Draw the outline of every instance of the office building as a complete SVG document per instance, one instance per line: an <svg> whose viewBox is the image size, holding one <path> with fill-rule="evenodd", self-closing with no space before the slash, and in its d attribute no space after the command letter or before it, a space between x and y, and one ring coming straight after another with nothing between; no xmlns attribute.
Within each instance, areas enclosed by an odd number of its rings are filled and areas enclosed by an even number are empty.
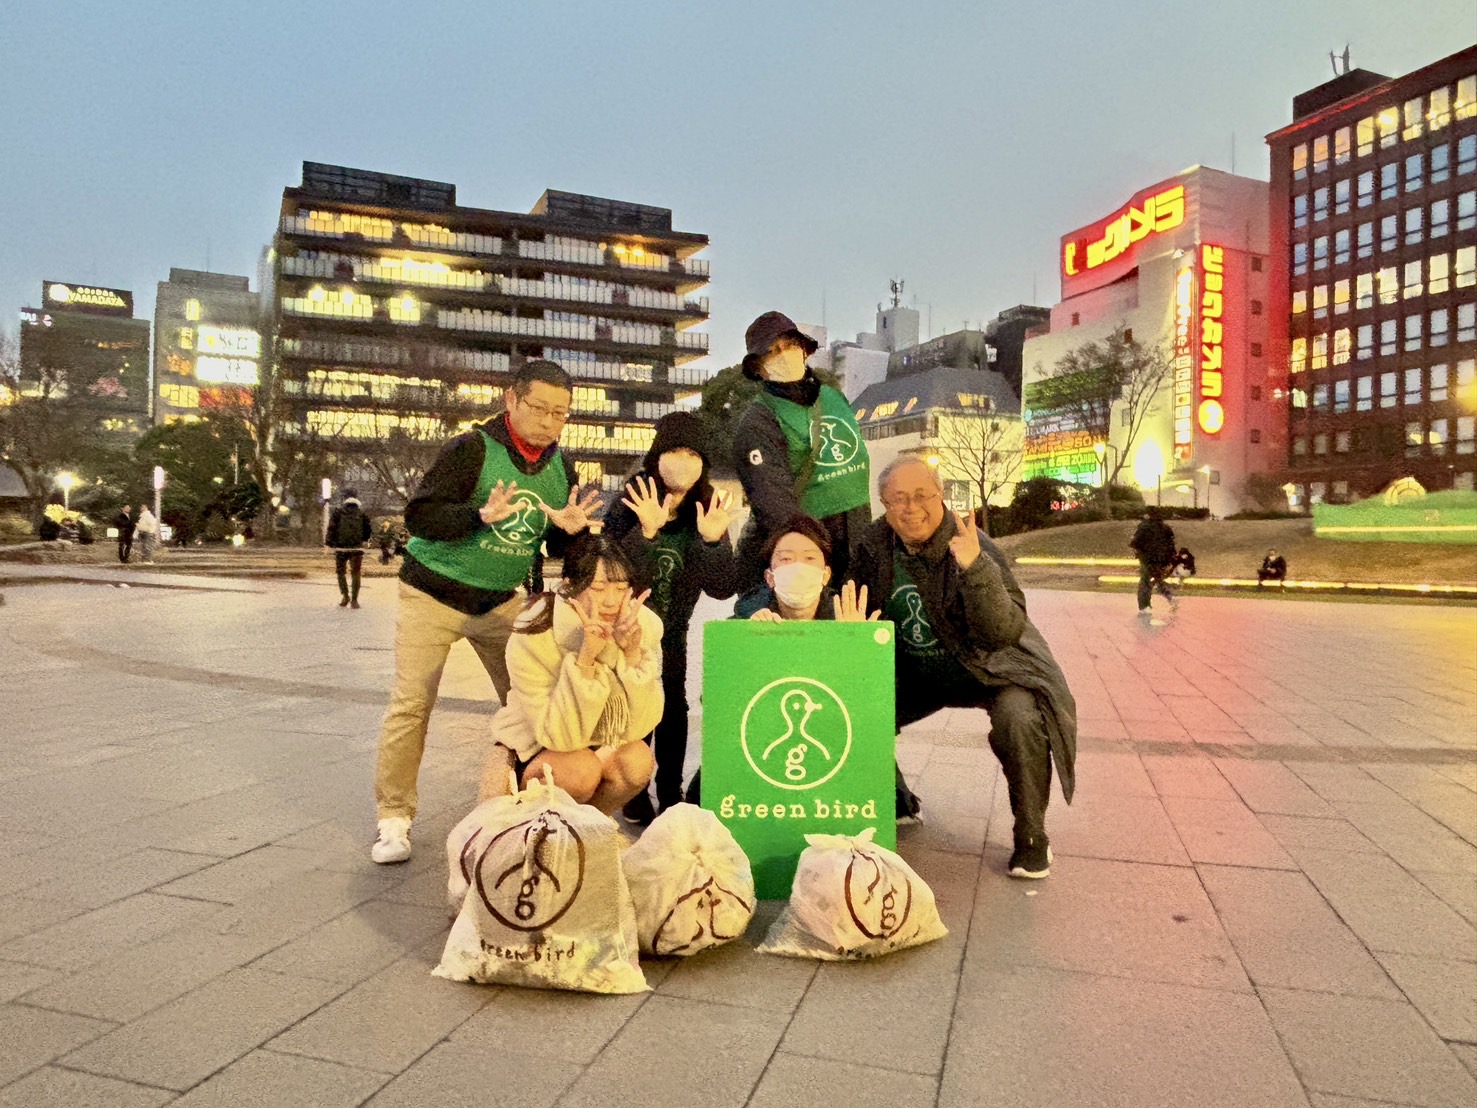
<svg viewBox="0 0 1477 1108"><path fill-rule="evenodd" d="M154 423L166 423L214 412L247 413L260 378L261 338L258 328L259 298L249 290L248 277L172 268L168 281L158 282L154 326Z"/></svg>

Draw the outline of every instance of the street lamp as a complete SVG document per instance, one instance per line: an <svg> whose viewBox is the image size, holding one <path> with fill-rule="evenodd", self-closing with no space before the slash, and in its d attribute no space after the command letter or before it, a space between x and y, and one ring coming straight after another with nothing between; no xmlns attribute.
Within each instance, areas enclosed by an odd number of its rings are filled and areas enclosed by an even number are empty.
<svg viewBox="0 0 1477 1108"><path fill-rule="evenodd" d="M64 501L64 511L69 512L70 491L74 486L76 482L76 476L69 472L63 472L57 475L56 481L63 491Z"/></svg>
<svg viewBox="0 0 1477 1108"><path fill-rule="evenodd" d="M162 526L162 490L165 484L165 471L163 467L157 465L153 468L154 512L157 526Z"/></svg>
<svg viewBox="0 0 1477 1108"><path fill-rule="evenodd" d="M332 491L332 483L330 478L324 477L321 483L321 494L323 503L322 514L322 530L324 543L328 541L328 530L330 518L330 506Z"/></svg>
<svg viewBox="0 0 1477 1108"><path fill-rule="evenodd" d="M1293 499L1297 492L1297 486L1293 483L1289 482L1281 486L1281 491L1283 491L1287 501L1288 512L1291 512L1293 508Z"/></svg>
<svg viewBox="0 0 1477 1108"><path fill-rule="evenodd" d="M1207 519L1211 514L1211 480L1212 472L1211 468L1208 464L1200 467L1199 472L1206 476L1207 484Z"/></svg>

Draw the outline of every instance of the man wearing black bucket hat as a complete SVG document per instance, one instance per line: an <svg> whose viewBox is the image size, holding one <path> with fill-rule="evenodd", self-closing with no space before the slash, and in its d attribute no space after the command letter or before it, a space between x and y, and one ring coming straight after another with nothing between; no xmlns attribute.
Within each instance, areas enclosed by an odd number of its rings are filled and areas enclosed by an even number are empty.
<svg viewBox="0 0 1477 1108"><path fill-rule="evenodd" d="M743 373L761 385L759 394L740 418L734 434L734 464L753 511L739 542L740 573L745 587L757 586L764 570L759 554L770 535L798 513L820 520L832 539L833 567L839 580L846 573L852 553L870 519L869 456L850 404L838 390L821 382L805 363L819 345L783 314L773 310L760 315L747 329Z"/></svg>

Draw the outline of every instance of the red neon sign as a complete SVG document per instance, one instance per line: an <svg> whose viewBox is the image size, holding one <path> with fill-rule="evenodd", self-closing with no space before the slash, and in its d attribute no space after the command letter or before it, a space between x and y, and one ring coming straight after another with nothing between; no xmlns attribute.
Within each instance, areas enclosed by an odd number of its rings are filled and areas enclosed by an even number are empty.
<svg viewBox="0 0 1477 1108"><path fill-rule="evenodd" d="M1063 238L1061 246L1063 296L1116 279L1130 268L1132 256L1141 242L1152 235L1171 230L1183 224L1186 214L1186 198L1183 184L1166 182L1139 192L1129 202L1109 216Z"/></svg>
<svg viewBox="0 0 1477 1108"><path fill-rule="evenodd" d="M1205 434L1214 435L1221 431L1225 422L1225 411L1220 399L1223 393L1224 314L1224 247L1201 244L1201 262L1204 274L1200 309L1201 317L1199 391L1201 398L1197 412L1197 424Z"/></svg>
<svg viewBox="0 0 1477 1108"><path fill-rule="evenodd" d="M1197 359L1195 349L1197 334L1195 323L1197 296L1194 265L1192 261L1180 269L1176 277L1175 294L1175 320L1173 346L1173 451L1176 462L1184 462L1191 458L1195 370Z"/></svg>

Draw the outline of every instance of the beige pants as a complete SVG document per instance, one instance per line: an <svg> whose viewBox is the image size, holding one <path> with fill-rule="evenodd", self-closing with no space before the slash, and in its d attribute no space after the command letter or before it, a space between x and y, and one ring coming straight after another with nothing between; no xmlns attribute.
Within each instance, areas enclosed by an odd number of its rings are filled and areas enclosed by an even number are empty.
<svg viewBox="0 0 1477 1108"><path fill-rule="evenodd" d="M512 626L525 601L521 594L482 616L464 614L401 582L396 637L396 672L394 690L382 725L375 783L378 819L397 817L414 818L417 806L416 784L430 716L449 651L456 640L467 639L487 671L500 700L506 703L510 683L504 655Z"/></svg>

